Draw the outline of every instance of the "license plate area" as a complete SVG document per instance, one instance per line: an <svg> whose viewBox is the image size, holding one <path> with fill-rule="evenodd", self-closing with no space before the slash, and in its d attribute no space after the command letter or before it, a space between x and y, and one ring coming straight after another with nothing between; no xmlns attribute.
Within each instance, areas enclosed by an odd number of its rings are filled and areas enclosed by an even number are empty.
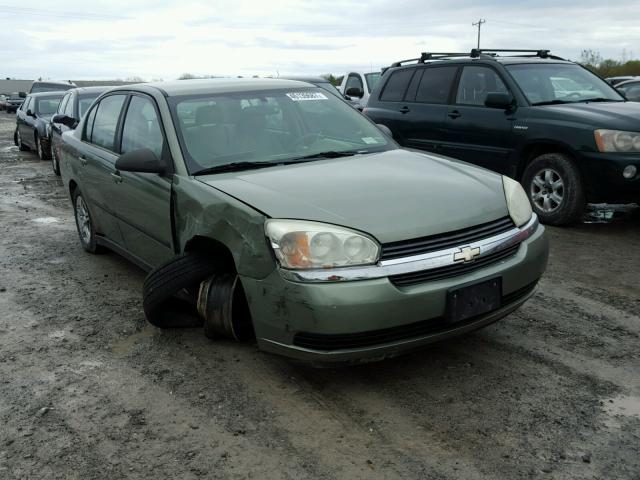
<svg viewBox="0 0 640 480"><path fill-rule="evenodd" d="M447 306L447 313L446 317L449 323L454 323L460 322L470 318L490 312L501 307L502 287L502 277L497 277L492 279L448 291Z"/></svg>

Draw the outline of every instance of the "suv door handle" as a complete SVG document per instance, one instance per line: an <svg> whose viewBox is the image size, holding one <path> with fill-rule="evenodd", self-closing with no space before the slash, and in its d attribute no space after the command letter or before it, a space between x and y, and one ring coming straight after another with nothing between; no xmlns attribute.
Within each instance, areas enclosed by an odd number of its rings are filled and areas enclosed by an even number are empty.
<svg viewBox="0 0 640 480"><path fill-rule="evenodd" d="M403 107L399 109L399 112L403 114L410 112L410 111L409 107L405 106L403 106Z"/></svg>
<svg viewBox="0 0 640 480"><path fill-rule="evenodd" d="M87 159L83 155L79 157L79 160L82 166L86 166L87 164Z"/></svg>
<svg viewBox="0 0 640 480"><path fill-rule="evenodd" d="M455 110L448 113L449 118L454 119L461 117L461 113L459 111Z"/></svg>
<svg viewBox="0 0 640 480"><path fill-rule="evenodd" d="M122 183L122 178L118 172L112 172L111 175L115 183Z"/></svg>

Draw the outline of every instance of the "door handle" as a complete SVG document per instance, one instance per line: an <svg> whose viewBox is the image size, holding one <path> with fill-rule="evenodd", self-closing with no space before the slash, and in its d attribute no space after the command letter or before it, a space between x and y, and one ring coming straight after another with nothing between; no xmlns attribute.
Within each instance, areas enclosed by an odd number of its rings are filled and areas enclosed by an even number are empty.
<svg viewBox="0 0 640 480"><path fill-rule="evenodd" d="M79 160L82 165L82 166L86 166L87 164L87 159L83 156L81 156L80 155Z"/></svg>
<svg viewBox="0 0 640 480"><path fill-rule="evenodd" d="M409 112L410 112L410 110L407 106L403 106L403 107L399 109L399 112L403 114L405 114Z"/></svg>
<svg viewBox="0 0 640 480"><path fill-rule="evenodd" d="M123 179L122 178L118 172L113 172L112 174L111 172L111 177L112 177L115 183L121 183Z"/></svg>
<svg viewBox="0 0 640 480"><path fill-rule="evenodd" d="M461 117L461 113L459 111L455 110L448 113L449 118L454 119Z"/></svg>

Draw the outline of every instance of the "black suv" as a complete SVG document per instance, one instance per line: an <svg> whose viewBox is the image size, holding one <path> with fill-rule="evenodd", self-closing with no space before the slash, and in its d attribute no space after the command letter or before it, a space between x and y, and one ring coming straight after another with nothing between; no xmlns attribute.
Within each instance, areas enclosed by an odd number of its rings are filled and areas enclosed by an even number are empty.
<svg viewBox="0 0 640 480"><path fill-rule="evenodd" d="M559 225L579 220L587 202L627 203L640 201L640 103L629 102L606 82L580 65L549 54L548 50L474 50L470 53L423 53L420 58L397 62L387 69L372 93L364 112L376 122L390 128L396 140L405 146L434 152L480 165L519 180L523 185L537 214L544 222Z"/></svg>

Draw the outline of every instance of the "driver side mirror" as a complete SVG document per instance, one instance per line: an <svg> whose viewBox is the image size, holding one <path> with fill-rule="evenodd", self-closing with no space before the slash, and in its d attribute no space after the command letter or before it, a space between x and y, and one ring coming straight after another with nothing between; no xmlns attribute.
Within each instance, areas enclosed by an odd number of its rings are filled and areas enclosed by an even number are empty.
<svg viewBox="0 0 640 480"><path fill-rule="evenodd" d="M73 118L63 114L57 114L52 117L51 121L52 123L56 123L64 125L71 129L74 129L77 125L78 122Z"/></svg>
<svg viewBox="0 0 640 480"><path fill-rule="evenodd" d="M125 171L143 173L155 173L161 175L165 173L166 169L154 152L148 149L140 149L122 154L117 160L115 164L115 168L120 171Z"/></svg>
<svg viewBox="0 0 640 480"><path fill-rule="evenodd" d="M34 119L36 115L35 114L31 109L28 109L26 113L27 116L34 117Z"/></svg>
<svg viewBox="0 0 640 480"><path fill-rule="evenodd" d="M361 98L365 95L364 94L363 90L357 87L352 87L348 89L347 89L345 93L346 96L351 97Z"/></svg>
<svg viewBox="0 0 640 480"><path fill-rule="evenodd" d="M513 98L510 94L504 93L495 92L491 92L486 95L485 101L485 106L491 108L502 109L506 110L510 109L513 105Z"/></svg>
<svg viewBox="0 0 640 480"><path fill-rule="evenodd" d="M377 123L376 125L378 128L380 130L389 137L392 138L393 138L393 132L386 125Z"/></svg>
<svg viewBox="0 0 640 480"><path fill-rule="evenodd" d="M27 95L26 92L19 92L18 94L20 98L26 98Z"/></svg>

